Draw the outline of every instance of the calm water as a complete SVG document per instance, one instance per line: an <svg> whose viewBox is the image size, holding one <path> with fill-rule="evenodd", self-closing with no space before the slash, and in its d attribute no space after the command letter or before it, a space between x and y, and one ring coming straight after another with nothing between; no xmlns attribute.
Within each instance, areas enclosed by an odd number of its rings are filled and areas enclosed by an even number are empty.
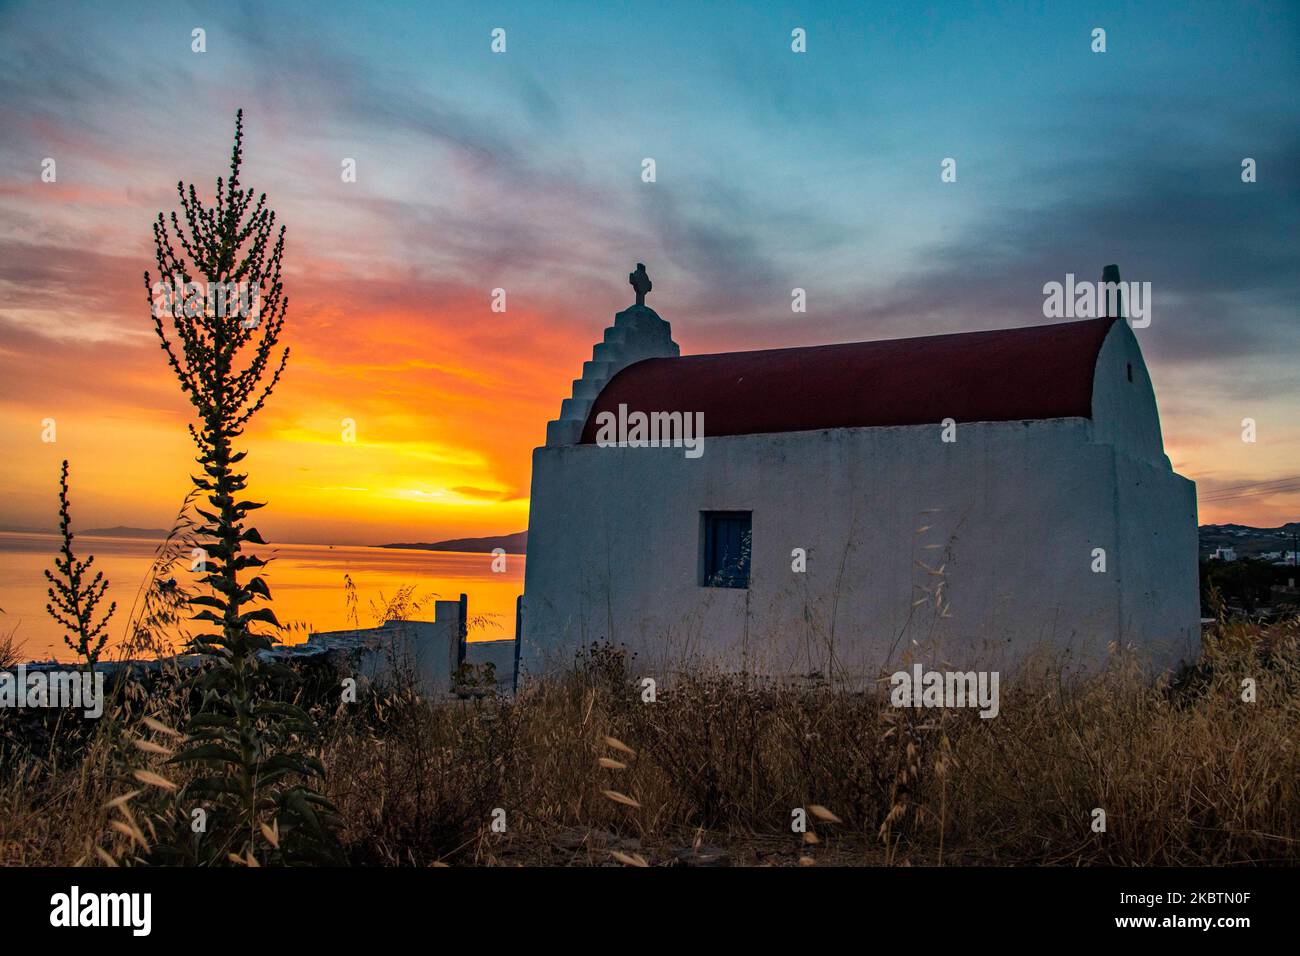
<svg viewBox="0 0 1300 956"><path fill-rule="evenodd" d="M492 555L290 544L258 551L274 558L262 573L272 592L274 609L281 623L290 626L281 638L290 644L305 640L309 631L352 627L344 584L344 575L349 575L357 590L356 614L361 627L375 624L372 607L392 598L404 587L413 586L423 606L409 617L432 621L434 599L453 600L466 593L470 618L488 615L491 623L471 627L470 640L514 637L515 600L523 589L524 556L509 555L505 572L492 572ZM0 636L13 632L24 658L69 660L72 655L62 640L62 629L45 613L47 583L42 572L51 567L61 541L56 535L0 533ZM157 542L141 539L77 536L73 547L79 558L95 555L94 569L102 570L110 583L103 605L115 600L119 607L109 626L109 649L122 640L136 595L153 561ZM189 586L188 562L176 575L179 584Z"/></svg>

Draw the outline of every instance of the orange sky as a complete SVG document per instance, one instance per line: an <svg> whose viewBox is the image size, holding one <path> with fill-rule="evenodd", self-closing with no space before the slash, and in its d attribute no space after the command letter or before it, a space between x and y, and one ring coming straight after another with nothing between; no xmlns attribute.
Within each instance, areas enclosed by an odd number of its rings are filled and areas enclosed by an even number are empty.
<svg viewBox="0 0 1300 956"><path fill-rule="evenodd" d="M289 367L277 392L246 433L252 492L275 505L258 516L265 535L294 541L369 543L515 531L526 528L530 448L544 437L544 427L582 344L521 307L505 316L491 314L481 305L451 294L428 309L400 301L377 308L348 300L348 289L317 289L328 304L297 295L292 279L290 316L284 341L292 349ZM166 524L187 488L192 444L183 427L190 414L158 348L145 337L127 343L6 337L3 356L9 396L0 414L4 446L13 451L0 466L7 495L3 516L7 524L47 526L53 521L52 492L60 459L71 459L75 520L81 528L114 524L156 527ZM43 420L55 419L56 443L42 443ZM344 419L356 422L355 441L344 441Z"/></svg>
<svg viewBox="0 0 1300 956"><path fill-rule="evenodd" d="M469 294L418 288L379 306L349 299L350 286L308 285L290 278L291 307L285 340L293 352L282 385L247 434L252 492L274 505L257 516L267 540L340 543L376 543L510 532L526 528L530 454L609 315L591 314L584 330L558 324L520 304L499 315ZM7 392L0 410L0 435L8 452L0 464L0 480L7 492L2 514L6 525L48 527L54 522L57 465L64 456L72 461L74 516L79 528L118 524L164 527L187 489L192 446L183 426L190 414L155 344L144 334L121 341L96 341L76 334L53 340L8 329L0 352ZM1168 452L1177 470L1192 477L1208 472L1231 475L1217 484L1277 478L1294 472L1295 420L1270 416L1267 401L1214 409L1185 384L1184 407L1163 401ZM1295 493L1252 496L1201 508L1201 521L1274 525L1295 518ZM1232 420L1258 408L1262 437L1255 445L1242 444ZM55 419L57 442L41 442L45 418ZM1192 427L1204 415L1223 420L1216 432ZM342 421L356 420L356 442L343 441ZM136 322L148 331L142 292Z"/></svg>
<svg viewBox="0 0 1300 956"><path fill-rule="evenodd" d="M153 266L150 221L176 207L175 180L194 181L206 199L226 167L235 108L246 108L245 184L263 189L288 230L285 276L290 305L283 341L293 350L281 387L246 432L251 497L270 501L257 522L267 541L368 544L514 532L527 526L530 456L604 328L632 298L624 277L641 260L656 282L651 300L686 353L862 340L1042 323L1042 284L1120 261L1125 279L1154 281L1155 319L1138 334L1155 383L1170 460L1209 497L1217 490L1300 475L1294 148L1277 122L1296 92L1295 63L1242 13L1220 24L1195 57L1136 19L1144 56L1099 63L1061 26L990 11L968 29L1024 50L1014 72L966 32L908 37L908 18L849 41L826 29L818 55L799 60L735 34L722 13L691 9L701 28L682 33L678 14L645 12L632 55L607 37L627 34L617 14L595 10L578 25L520 9L510 55L493 59L479 24L439 21L414 6L381 31L361 8L335 7L328 18L287 10L212 12L205 55L190 51L187 13L156 10L146 29L89 7L66 21L20 6L0 16L0 517L0 527L54 528L59 461L70 458L75 526L167 526L190 483L190 413L154 339L141 273ZM1300 489L1203 503L1200 520L1274 526L1300 517ZM1236 158L1246 148L1260 159L1261 181L1243 191ZM1196 122L1151 125L1146 95L1172 97L1161 110ZM1096 127L1047 119L1102 110L1106 136L1078 135ZM941 184L938 160L960 156L960 180ZM807 289L808 313L791 315L791 288ZM1258 442L1241 442L1242 418L1257 420ZM640 179L644 156L659 161L654 185ZM341 158L357 160L357 182L341 181ZM496 287L507 289L507 312L489 309ZM861 122L864 90L882 121ZM57 181L41 181L42 159L57 160ZM952 62L967 63L961 84L947 83ZM41 442L44 420L55 420L57 442ZM356 442L343 441L343 419L356 421Z"/></svg>
<svg viewBox="0 0 1300 956"><path fill-rule="evenodd" d="M246 434L252 494L273 504L257 517L266 539L315 543L379 543L513 532L527 527L530 455L612 313L631 297L619 272L592 280L592 295L577 308L551 301L529 283L508 292L505 314L490 311L490 288L475 289L368 262L365 279L346 275L349 264L321 255L317 237L291 218L287 259L289 367L278 390ZM128 206L136 223L147 222L149 203L123 194L60 186L38 196L44 210L55 201L68 216L92 222L108 210L111 224L87 234L99 251L59 249L13 241L11 267L28 268L44 282L24 289L0 338L0 437L7 452L0 461L0 525L52 528L59 461L71 459L75 526L167 526L187 488L193 451L184 427L191 414L154 340L140 274L148 261L147 231L119 229L112 209ZM1284 398L1234 393L1229 383L1204 380L1204 370L1152 359L1170 457L1179 472L1202 481L1202 491L1292 475L1297 469L1297 423ZM685 352L817 342L819 329L783 326L693 325L689 300L659 295ZM1202 507L1200 521L1276 525L1296 518L1296 492L1248 496ZM32 186L10 183L0 188L0 206L25 212L35 201ZM1248 414L1259 420L1259 442L1242 443L1238 422ZM56 442L42 442L45 419L55 420ZM343 419L356 421L356 442L344 441ZM653 273L660 287L673 284L672 268Z"/></svg>

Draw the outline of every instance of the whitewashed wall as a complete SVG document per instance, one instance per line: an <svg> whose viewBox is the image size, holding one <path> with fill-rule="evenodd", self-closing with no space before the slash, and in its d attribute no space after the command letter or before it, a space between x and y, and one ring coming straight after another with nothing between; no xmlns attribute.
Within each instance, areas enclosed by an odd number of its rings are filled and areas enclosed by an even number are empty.
<svg viewBox="0 0 1300 956"><path fill-rule="evenodd" d="M481 666L490 663L493 667L495 675L497 692L503 694L511 693L513 689L516 651L516 641L512 639L500 640L466 642L466 662L473 665Z"/></svg>
<svg viewBox="0 0 1300 956"><path fill-rule="evenodd" d="M334 648L360 651L359 676L381 684L410 676L414 679L421 693L430 696L441 696L450 693L463 623L462 607L459 601L435 601L435 621L391 621L381 627L313 633L306 644L285 649L290 653L310 653L317 650Z"/></svg>

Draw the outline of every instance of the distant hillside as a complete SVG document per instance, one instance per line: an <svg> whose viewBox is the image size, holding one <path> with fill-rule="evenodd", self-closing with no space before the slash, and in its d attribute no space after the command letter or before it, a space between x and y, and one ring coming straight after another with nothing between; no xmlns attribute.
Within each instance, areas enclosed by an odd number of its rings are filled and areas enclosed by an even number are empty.
<svg viewBox="0 0 1300 956"><path fill-rule="evenodd" d="M109 528L90 529L79 532L73 531L79 535L108 537L131 538L144 538L160 540L165 539L169 532L163 529L145 529L126 526L117 526Z"/></svg>
<svg viewBox="0 0 1300 956"><path fill-rule="evenodd" d="M1207 556L1219 547L1230 547L1235 549L1239 558L1253 557L1264 553L1296 550L1297 537L1300 533L1300 522L1290 522L1276 528L1259 528L1235 524L1201 526L1199 530L1201 556Z"/></svg>
<svg viewBox="0 0 1300 956"><path fill-rule="evenodd" d="M516 533L504 535L446 540L432 543L398 543L378 545L383 548L438 551L450 551L476 553L489 553L498 548L512 554L526 554L527 530Z"/></svg>

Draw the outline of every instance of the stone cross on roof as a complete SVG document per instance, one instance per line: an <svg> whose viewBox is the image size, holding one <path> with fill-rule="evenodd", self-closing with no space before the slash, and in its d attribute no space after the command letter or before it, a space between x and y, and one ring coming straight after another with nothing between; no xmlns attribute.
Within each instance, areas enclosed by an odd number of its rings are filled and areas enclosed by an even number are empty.
<svg viewBox="0 0 1300 956"><path fill-rule="evenodd" d="M643 263L638 263L635 272L629 274L629 281L636 294L636 304L644 307L646 294L650 292L653 286Z"/></svg>

